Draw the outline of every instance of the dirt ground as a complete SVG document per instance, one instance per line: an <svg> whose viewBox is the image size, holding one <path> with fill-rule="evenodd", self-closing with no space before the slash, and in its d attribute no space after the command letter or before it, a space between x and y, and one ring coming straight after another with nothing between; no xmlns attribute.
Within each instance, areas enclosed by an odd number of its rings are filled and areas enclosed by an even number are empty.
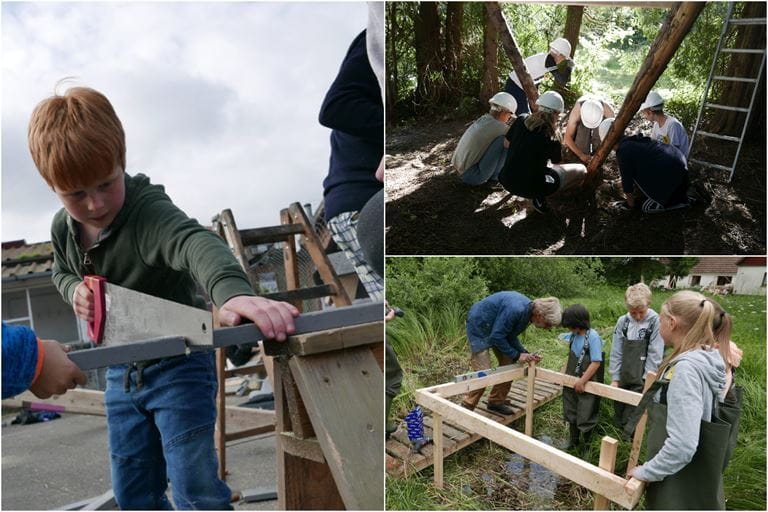
<svg viewBox="0 0 768 512"><path fill-rule="evenodd" d="M663 214L646 215L639 211L621 212L611 207L610 203L622 197L618 170L613 152L604 165L604 181L596 191L582 189L568 196L548 199L552 212L544 216L533 210L529 200L511 195L498 185L466 186L451 169L450 160L460 136L477 116L469 119L425 122L387 129L386 192L386 255L487 255L523 254L544 255L556 254L607 255L680 255L765 254L766 212L766 174L765 145L744 145L732 183L727 183L727 172L692 168L690 172L691 182L700 182L711 196L710 202ZM630 126L630 133L642 127L647 134L651 127L636 119Z"/></svg>

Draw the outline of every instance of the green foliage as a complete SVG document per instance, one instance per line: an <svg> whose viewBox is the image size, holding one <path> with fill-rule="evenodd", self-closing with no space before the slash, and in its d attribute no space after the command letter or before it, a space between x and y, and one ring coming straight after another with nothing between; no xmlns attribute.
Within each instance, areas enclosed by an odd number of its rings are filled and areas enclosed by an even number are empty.
<svg viewBox="0 0 768 512"><path fill-rule="evenodd" d="M584 294L590 287L602 283L602 264L598 259L590 258L518 258L482 258L477 261L491 293L506 290L515 290L531 297L556 296L560 298Z"/></svg>
<svg viewBox="0 0 768 512"><path fill-rule="evenodd" d="M668 270L665 264L659 258L653 257L624 257L622 258L601 258L605 271L605 276L609 283L613 284L626 286L637 283L642 281L648 283L667 274Z"/></svg>
<svg viewBox="0 0 768 512"><path fill-rule="evenodd" d="M444 309L453 306L468 309L475 302L487 294L487 287L483 278L477 274L477 263L473 259L451 258L392 258L387 261L387 298L391 304L399 307L408 313L421 313Z"/></svg>

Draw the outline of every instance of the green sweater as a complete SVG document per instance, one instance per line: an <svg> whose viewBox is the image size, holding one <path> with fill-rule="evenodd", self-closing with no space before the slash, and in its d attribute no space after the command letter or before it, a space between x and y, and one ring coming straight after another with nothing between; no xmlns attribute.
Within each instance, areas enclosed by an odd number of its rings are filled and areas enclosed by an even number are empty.
<svg viewBox="0 0 768 512"><path fill-rule="evenodd" d="M241 295L255 295L246 275L223 240L178 209L165 193L163 186L151 184L149 178L142 174L131 176L125 174L125 202L112 224L101 232L93 246L86 252L80 249L78 241L79 226L63 208L55 215L52 225L52 244L54 249L53 282L67 303L71 303L74 291L85 275L91 273L105 277L108 282L137 291L188 305L205 308L203 298L197 295L195 281L206 290L215 305L220 307L230 298Z"/></svg>

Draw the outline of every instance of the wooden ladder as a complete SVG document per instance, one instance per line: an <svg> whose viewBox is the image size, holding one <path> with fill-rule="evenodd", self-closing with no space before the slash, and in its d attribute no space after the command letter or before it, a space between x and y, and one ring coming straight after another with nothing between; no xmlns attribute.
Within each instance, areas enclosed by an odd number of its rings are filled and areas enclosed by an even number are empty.
<svg viewBox="0 0 768 512"><path fill-rule="evenodd" d="M245 271L254 290L259 290L258 276L250 267L245 248L252 245L282 242L286 284L286 291L260 295L274 300L290 302L302 312L302 301L316 298L331 297L335 306L346 306L352 303L333 268L309 219L299 203L294 203L280 212L281 225L252 229L238 230L233 214L229 209L223 210L214 220L213 230L226 240L235 257ZM226 353L224 349L216 349L216 358L218 383L217 400L217 420L215 438L219 459L219 476L223 481L226 477L226 442L256 435L275 430L274 412L269 428L263 425L251 426L232 432L227 432L227 417L233 418L232 408L226 408L226 379L233 376L257 373L262 368L266 369L277 395L277 386L271 357L265 357L262 349L262 361L258 365L226 370ZM298 262L295 241L297 235L301 236L302 244L309 254L323 281L322 285L301 288L299 284ZM214 314L215 322L218 327L218 315Z"/></svg>

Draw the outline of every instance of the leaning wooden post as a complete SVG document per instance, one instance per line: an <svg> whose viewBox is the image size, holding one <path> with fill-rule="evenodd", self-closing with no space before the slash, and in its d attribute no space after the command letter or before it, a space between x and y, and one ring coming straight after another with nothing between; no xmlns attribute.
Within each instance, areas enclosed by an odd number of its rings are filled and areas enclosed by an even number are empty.
<svg viewBox="0 0 768 512"><path fill-rule="evenodd" d="M637 74L635 79L624 100L620 111L606 137L589 163L588 170L591 177L588 181L594 186L602 176L602 170L597 171L619 139L651 89L665 69L681 43L704 7L706 2L679 2L672 8Z"/></svg>
<svg viewBox="0 0 768 512"><path fill-rule="evenodd" d="M608 436L604 436L601 442L601 446L599 463L599 467L612 473L614 472L618 445L618 441ZM603 496L595 493L594 502L594 510L610 510L610 500Z"/></svg>
<svg viewBox="0 0 768 512"><path fill-rule="evenodd" d="M529 73L514 37L502 12L499 2L485 2L486 9L490 19L496 28L501 37L502 44L508 56L526 94L532 112L538 111L538 107L535 103L539 96L538 91Z"/></svg>
<svg viewBox="0 0 768 512"><path fill-rule="evenodd" d="M433 413L433 441L434 477L435 487L440 488L444 488L443 475L443 440L442 431L443 423L442 416L436 413Z"/></svg>
<svg viewBox="0 0 768 512"><path fill-rule="evenodd" d="M527 391L526 410L525 433L528 437L533 435L534 394L534 392L536 369L536 361L528 361L528 382Z"/></svg>
<svg viewBox="0 0 768 512"><path fill-rule="evenodd" d="M647 421L647 409L641 417L636 426L631 450L628 462L627 472L634 468L637 464L645 430L645 426ZM656 379L656 372L648 372L645 378L643 393L647 391Z"/></svg>

